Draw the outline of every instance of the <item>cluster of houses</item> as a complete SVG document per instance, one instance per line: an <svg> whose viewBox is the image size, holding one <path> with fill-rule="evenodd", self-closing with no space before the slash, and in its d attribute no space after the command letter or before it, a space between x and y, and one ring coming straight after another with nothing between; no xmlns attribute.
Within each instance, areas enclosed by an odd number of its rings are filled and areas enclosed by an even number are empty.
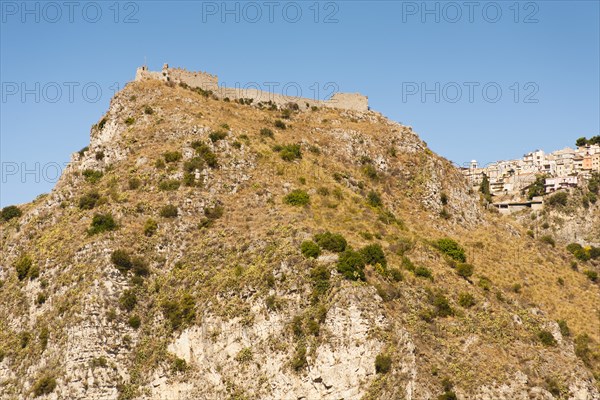
<svg viewBox="0 0 600 400"><path fill-rule="evenodd" d="M470 182L473 188L479 188L485 176L490 181L490 193L497 199L521 199L523 191L533 184L539 175L545 175L545 190L547 194L563 189L575 187L581 182L582 178L589 178L594 171L600 173L600 144L586 144L575 149L567 148L550 153L539 150L524 155L522 159L495 162L481 167L474 159L468 166L460 169ZM502 204L510 204L508 200Z"/></svg>

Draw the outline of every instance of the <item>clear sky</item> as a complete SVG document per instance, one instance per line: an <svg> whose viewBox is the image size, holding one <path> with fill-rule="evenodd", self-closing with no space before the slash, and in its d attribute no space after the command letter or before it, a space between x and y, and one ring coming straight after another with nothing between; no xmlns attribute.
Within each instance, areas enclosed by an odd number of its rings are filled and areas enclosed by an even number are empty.
<svg viewBox="0 0 600 400"><path fill-rule="evenodd" d="M53 188L59 168L69 161L70 155L88 144L90 127L102 117L115 90L134 78L136 68L146 60L150 69L159 70L163 63L216 74L228 86L259 85L262 89L294 95L299 89L304 97L327 97L333 90L368 94L371 108L411 127L438 153L460 165L474 158L482 163L521 157L525 152L540 148L549 151L573 145L576 137L600 134L600 12L599 1L349 1L225 1L70 1L0 1L0 76L2 87L0 126L0 155L2 168L0 206L29 201Z"/></svg>

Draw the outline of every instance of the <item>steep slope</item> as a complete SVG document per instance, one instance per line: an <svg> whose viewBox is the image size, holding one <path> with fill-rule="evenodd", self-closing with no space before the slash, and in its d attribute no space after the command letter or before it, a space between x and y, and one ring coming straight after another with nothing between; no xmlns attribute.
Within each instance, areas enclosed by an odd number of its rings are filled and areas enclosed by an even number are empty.
<svg viewBox="0 0 600 400"><path fill-rule="evenodd" d="M600 247L600 203L596 200L599 193L600 175L595 175L580 187L574 188L569 191L563 191L547 196L546 201L547 207L537 215L526 213L518 216L525 226L541 235L550 235L562 244L579 243L584 246L593 246Z"/></svg>
<svg viewBox="0 0 600 400"><path fill-rule="evenodd" d="M203 92L153 81L131 83L115 96L106 115L92 129L89 149L75 154L53 192L21 207L23 215L2 223L2 252L0 260L0 394L3 399L45 396L49 398L330 399L428 399L455 394L460 399L599 399L596 375L600 335L598 286L570 266L571 254L529 237L524 229L509 219L485 211L460 174L449 162L432 153L412 131L375 113L322 109L300 112L226 102Z"/></svg>

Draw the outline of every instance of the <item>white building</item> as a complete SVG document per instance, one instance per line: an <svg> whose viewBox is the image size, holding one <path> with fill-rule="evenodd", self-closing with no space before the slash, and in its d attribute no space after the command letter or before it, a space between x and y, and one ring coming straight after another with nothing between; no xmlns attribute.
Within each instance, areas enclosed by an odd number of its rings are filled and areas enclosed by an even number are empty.
<svg viewBox="0 0 600 400"><path fill-rule="evenodd" d="M572 187L576 187L578 183L578 176L568 176L566 177L558 177L550 178L546 179L545 187L546 193L551 193L561 189L567 189Z"/></svg>

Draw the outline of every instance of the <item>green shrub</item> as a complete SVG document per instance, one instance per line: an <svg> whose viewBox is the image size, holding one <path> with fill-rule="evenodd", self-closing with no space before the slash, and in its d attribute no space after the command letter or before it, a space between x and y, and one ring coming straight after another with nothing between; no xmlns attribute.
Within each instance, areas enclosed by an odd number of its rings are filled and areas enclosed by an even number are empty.
<svg viewBox="0 0 600 400"><path fill-rule="evenodd" d="M370 206L375 207L381 207L383 204L381 198L378 193L374 191L370 191L367 196L367 202Z"/></svg>
<svg viewBox="0 0 600 400"><path fill-rule="evenodd" d="M447 208L443 208L441 212L440 210L439 216L444 219L447 220L451 218L451 214L445 209Z"/></svg>
<svg viewBox="0 0 600 400"><path fill-rule="evenodd" d="M590 253L583 248L576 250L575 251L573 254L578 260L585 262L590 260L591 258Z"/></svg>
<svg viewBox="0 0 600 400"><path fill-rule="evenodd" d="M371 244L361 249L360 252L366 264L373 265L379 264L383 267L387 267L387 262L384 251L379 244Z"/></svg>
<svg viewBox="0 0 600 400"><path fill-rule="evenodd" d="M219 141L224 139L227 135L227 133L220 130L216 130L218 131L213 131L209 134L209 138L211 141L211 142L215 143Z"/></svg>
<svg viewBox="0 0 600 400"><path fill-rule="evenodd" d="M318 258L321 253L321 250L318 244L312 241L304 241L301 245L301 251L303 255L307 258Z"/></svg>
<svg viewBox="0 0 600 400"><path fill-rule="evenodd" d="M568 193L563 191L555 193L546 200L546 204L551 207L563 206L563 207L567 205L568 199Z"/></svg>
<svg viewBox="0 0 600 400"><path fill-rule="evenodd" d="M379 354L378 356L377 354L375 361L375 365L376 373L381 374L385 374L389 372L391 368L391 361L392 363L391 357L388 356L383 354Z"/></svg>
<svg viewBox="0 0 600 400"><path fill-rule="evenodd" d="M94 208L97 204L100 199L100 194L96 191L91 191L86 194L80 198L79 203L79 208L83 210L90 210Z"/></svg>
<svg viewBox="0 0 600 400"><path fill-rule="evenodd" d="M280 153L280 157L285 161L293 161L296 159L302 159L301 148L299 144L287 144L289 145L284 145L279 148Z"/></svg>
<svg viewBox="0 0 600 400"><path fill-rule="evenodd" d="M544 222L542 225L542 229L549 229L550 226L548 222Z"/></svg>
<svg viewBox="0 0 600 400"><path fill-rule="evenodd" d="M304 336L303 324L303 320L302 316L298 315L294 316L290 325L292 333L293 333L296 338L300 338Z"/></svg>
<svg viewBox="0 0 600 400"><path fill-rule="evenodd" d="M444 192L443 191L440 195L440 200L442 205L447 205L448 203L448 195Z"/></svg>
<svg viewBox="0 0 600 400"><path fill-rule="evenodd" d="M88 230L88 234L92 235L108 231L113 231L117 229L117 225L113 218L111 214L95 214L93 217L90 228Z"/></svg>
<svg viewBox="0 0 600 400"><path fill-rule="evenodd" d="M469 308L475 305L476 303L474 296L469 293L464 292L459 294L458 302L460 306L465 308Z"/></svg>
<svg viewBox="0 0 600 400"><path fill-rule="evenodd" d="M169 151L171 152L167 152L163 153L163 155L165 162L170 163L177 162L181 160L183 156L181 152L177 151Z"/></svg>
<svg viewBox="0 0 600 400"><path fill-rule="evenodd" d="M49 375L46 375L36 380L32 387L32 391L35 398L43 395L51 394L55 389L57 385L55 378Z"/></svg>
<svg viewBox="0 0 600 400"><path fill-rule="evenodd" d="M148 237L150 237L154 235L157 231L158 227L158 223L153 219L147 219L144 225L144 235Z"/></svg>
<svg viewBox="0 0 600 400"><path fill-rule="evenodd" d="M196 185L196 178L194 173L186 172L185 171L183 178L183 182L184 186L188 187L192 187Z"/></svg>
<svg viewBox="0 0 600 400"><path fill-rule="evenodd" d="M377 169L371 164L365 164L361 169L362 173L369 178L373 180L377 179L378 175Z"/></svg>
<svg viewBox="0 0 600 400"><path fill-rule="evenodd" d="M284 130L286 129L286 125L283 121L279 120L277 120L274 122L274 126L277 128Z"/></svg>
<svg viewBox="0 0 600 400"><path fill-rule="evenodd" d="M436 247L443 253L452 259L459 262L466 263L466 258L465 251L457 242L452 239L448 238L442 238L436 242Z"/></svg>
<svg viewBox="0 0 600 400"><path fill-rule="evenodd" d="M79 156L82 157L83 157L88 150L89 150L89 146L86 146L84 147L78 151ZM104 124L102 124L102 126L103 128ZM98 127L101 129L102 129L100 126ZM102 120L105 122L105 119Z"/></svg>
<svg viewBox="0 0 600 400"><path fill-rule="evenodd" d="M200 158L201 157L207 165L211 168L215 168L218 166L217 157L215 153L210 150L210 147L204 143L200 141L194 141L191 145L192 149L193 147Z"/></svg>
<svg viewBox="0 0 600 400"><path fill-rule="evenodd" d="M314 235L314 240L321 248L325 250L339 253L344 251L347 246L347 242L345 238L340 234L336 234L326 231L326 232Z"/></svg>
<svg viewBox="0 0 600 400"><path fill-rule="evenodd" d="M173 360L172 365L172 371L176 373L182 373L186 371L188 367L187 362L183 359L177 357Z"/></svg>
<svg viewBox="0 0 600 400"><path fill-rule="evenodd" d="M592 342L591 338L586 334L582 334L577 336L574 340L575 348L575 353L585 364L589 366L592 358L595 356L590 348L590 345Z"/></svg>
<svg viewBox="0 0 600 400"><path fill-rule="evenodd" d="M447 298L441 293L437 293L434 297L433 302L434 308L435 306L437 316L442 317L446 317L450 316L454 314L454 312L451 307Z"/></svg>
<svg viewBox="0 0 600 400"><path fill-rule="evenodd" d="M264 279L267 284L268 287L273 288L275 287L275 278L272 272L267 272L265 275Z"/></svg>
<svg viewBox="0 0 600 400"><path fill-rule="evenodd" d="M588 278L589 280L593 282L597 282L598 280L598 274L596 271L590 270L585 270L584 273Z"/></svg>
<svg viewBox="0 0 600 400"><path fill-rule="evenodd" d="M121 308L129 312L133 310L135 307L137 303L137 297L134 291L130 289L126 289L123 293L119 299L119 303L121 307Z"/></svg>
<svg viewBox="0 0 600 400"><path fill-rule="evenodd" d="M130 190L136 190L141 186L142 182L139 178L135 177L131 177L128 182L128 186Z"/></svg>
<svg viewBox="0 0 600 400"><path fill-rule="evenodd" d="M98 367L102 368L106 368L108 365L107 359L106 358L101 356L102 357L94 357L90 362L90 366L93 368L98 368Z"/></svg>
<svg viewBox="0 0 600 400"><path fill-rule="evenodd" d="M46 293L41 292L39 293L38 294L35 302L38 306L42 305L46 302L47 298L45 294Z"/></svg>
<svg viewBox="0 0 600 400"><path fill-rule="evenodd" d="M306 346L300 343L297 347L296 351L291 361L291 366L295 371L299 371L306 367L307 363L306 355L307 351Z"/></svg>
<svg viewBox="0 0 600 400"><path fill-rule="evenodd" d="M419 266L415 268L414 273L416 276L421 277L432 279L432 272L428 268L421 266Z"/></svg>
<svg viewBox="0 0 600 400"><path fill-rule="evenodd" d="M165 162L161 159L157 159L155 163L155 168L160 169L164 169L166 166Z"/></svg>
<svg viewBox="0 0 600 400"><path fill-rule="evenodd" d="M131 117L127 117L129 118L126 118L124 122L128 126L132 125L135 121L135 118Z"/></svg>
<svg viewBox="0 0 600 400"><path fill-rule="evenodd" d="M4 207L0 212L0 220L5 221L5 222L10 220L14 218L19 218L22 214L21 210L16 206L12 205L10 206Z"/></svg>
<svg viewBox="0 0 600 400"><path fill-rule="evenodd" d="M102 130L106 123L108 121L106 117L104 117L98 124L98 126L97 124L98 129ZM87 146L83 149L86 149L87 151Z"/></svg>
<svg viewBox="0 0 600 400"><path fill-rule="evenodd" d="M199 228L207 228L211 226L217 219L221 218L224 212L224 208L218 205L211 208L204 208L205 217L201 220L199 224Z"/></svg>
<svg viewBox="0 0 600 400"><path fill-rule="evenodd" d="M184 171L189 173L193 173L197 171L202 171L204 168L205 160L201 157L195 157L185 162L184 163Z"/></svg>
<svg viewBox="0 0 600 400"><path fill-rule="evenodd" d="M287 109L283 109L282 112L281 117L285 119L290 119L291 115L291 110Z"/></svg>
<svg viewBox="0 0 600 400"><path fill-rule="evenodd" d="M172 300L166 300L161 305L162 310L166 320L169 321L170 325L173 330L177 330L186 324L192 323L196 316L195 309L195 300L190 294L184 294L178 301Z"/></svg>
<svg viewBox="0 0 600 400"><path fill-rule="evenodd" d="M269 296L265 299L265 304L266 306L269 311L273 311L281 309L282 305L280 301L278 301L277 296L273 295Z"/></svg>
<svg viewBox="0 0 600 400"><path fill-rule="evenodd" d="M30 280L33 280L39 277L39 272L40 274L39 267L37 264L34 264L29 271L29 274Z"/></svg>
<svg viewBox="0 0 600 400"><path fill-rule="evenodd" d="M574 255L578 251L582 251L584 250L582 246L580 244L576 243L570 243L570 244L566 246L567 251Z"/></svg>
<svg viewBox="0 0 600 400"><path fill-rule="evenodd" d="M148 264L143 258L139 257L133 257L131 263L131 270L136 276L141 277L149 275L150 271Z"/></svg>
<svg viewBox="0 0 600 400"><path fill-rule="evenodd" d="M557 343L551 332L550 332L546 330L541 330L538 334L538 338L543 345L548 346L555 346L558 344Z"/></svg>
<svg viewBox="0 0 600 400"><path fill-rule="evenodd" d="M373 240L374 236L369 232L360 232L360 236L369 241Z"/></svg>
<svg viewBox="0 0 600 400"><path fill-rule="evenodd" d="M360 161L359 159L361 165L368 165L373 163L373 159L368 156L364 155L360 157Z"/></svg>
<svg viewBox="0 0 600 400"><path fill-rule="evenodd" d="M313 285L313 300L317 300L320 296L326 293L329 288L330 272L328 268L324 265L320 265L310 270L310 275L311 281Z"/></svg>
<svg viewBox="0 0 600 400"><path fill-rule="evenodd" d="M253 357L253 353L251 347L247 347L240 350L235 357L235 360L240 363L246 363L252 361Z"/></svg>
<svg viewBox="0 0 600 400"><path fill-rule="evenodd" d="M527 195L528 199L532 201L533 197L541 196L545 195L546 191L545 188L545 183L547 176L548 175L541 174L536 176L536 179L533 184L529 187Z"/></svg>
<svg viewBox="0 0 600 400"><path fill-rule="evenodd" d="M42 327L39 334L40 347L42 348L42 352L43 350L44 352L47 347L48 342L49 338L49 331L47 327Z"/></svg>
<svg viewBox="0 0 600 400"><path fill-rule="evenodd" d="M307 192L299 189L294 190L284 197L284 203L289 205L296 206L304 206L310 204L310 197Z"/></svg>
<svg viewBox="0 0 600 400"><path fill-rule="evenodd" d="M175 179L170 179L172 180L164 180L159 183L159 189L165 191L174 191L180 188L181 183L180 181Z"/></svg>
<svg viewBox="0 0 600 400"><path fill-rule="evenodd" d="M29 344L31 339L31 335L29 332L25 331L23 332L21 332L19 336L20 345L21 349L22 349L26 348Z"/></svg>
<svg viewBox="0 0 600 400"><path fill-rule="evenodd" d="M154 110L150 106L146 105L144 108L144 113L148 115L150 115L154 114Z"/></svg>
<svg viewBox="0 0 600 400"><path fill-rule="evenodd" d="M103 160L105 156L104 151L100 150L95 153L95 159L99 161Z"/></svg>
<svg viewBox="0 0 600 400"><path fill-rule="evenodd" d="M548 235L546 235L541 237L540 236L540 241L553 247L555 247L555 243L556 245L554 238Z"/></svg>
<svg viewBox="0 0 600 400"><path fill-rule="evenodd" d="M596 172L593 172L591 178L588 182L588 189L590 192L595 194L600 192L600 173Z"/></svg>
<svg viewBox="0 0 600 400"><path fill-rule="evenodd" d="M94 184L98 183L103 176L103 172L101 171L89 169L85 169L82 173L86 181L92 184Z"/></svg>
<svg viewBox="0 0 600 400"><path fill-rule="evenodd" d="M364 268L365 266L365 261L362 255L358 252L348 249L341 253L338 260L337 267L337 271L345 278L351 280L365 280Z"/></svg>
<svg viewBox="0 0 600 400"><path fill-rule="evenodd" d="M17 260L14 265L16 270L18 279L21 281L25 279L28 275L33 263L32 259L27 255L21 255Z"/></svg>
<svg viewBox="0 0 600 400"><path fill-rule="evenodd" d="M330 195L330 192L328 188L324 187L320 187L318 188L317 189L317 193L321 196L326 197Z"/></svg>
<svg viewBox="0 0 600 400"><path fill-rule="evenodd" d="M130 327L137 330L141 325L141 320L139 316L135 315L133 315L128 319L128 323Z"/></svg>
<svg viewBox="0 0 600 400"><path fill-rule="evenodd" d="M402 259L402 267L407 270L413 272L415 272L416 268L414 264L408 257L404 256Z"/></svg>
<svg viewBox="0 0 600 400"><path fill-rule="evenodd" d="M481 276L477 285L485 291L489 291L491 289L492 285L492 281L488 278L484 276Z"/></svg>
<svg viewBox="0 0 600 400"><path fill-rule="evenodd" d="M108 322L113 322L117 317L116 310L113 308L106 312L106 318Z"/></svg>
<svg viewBox="0 0 600 400"><path fill-rule="evenodd" d="M267 137L272 139L274 138L274 134L272 130L268 128L262 128L260 131L260 135L264 137Z"/></svg>
<svg viewBox="0 0 600 400"><path fill-rule="evenodd" d="M161 208L160 212L160 216L164 218L176 218L178 215L178 210L176 206L170 204Z"/></svg>
<svg viewBox="0 0 600 400"><path fill-rule="evenodd" d="M458 275L466 279L470 278L473 274L474 269L473 265L465 263L459 263L456 268L456 271Z"/></svg>
<svg viewBox="0 0 600 400"><path fill-rule="evenodd" d="M557 323L559 327L561 334L563 337L567 337L570 336L570 330L566 321L564 320L558 320Z"/></svg>
<svg viewBox="0 0 600 400"><path fill-rule="evenodd" d="M392 268L389 270L389 274L393 281L398 282L402 281L404 278L402 272L397 268Z"/></svg>
<svg viewBox="0 0 600 400"><path fill-rule="evenodd" d="M598 201L598 197L595 193L589 192L587 192L584 196L582 200L582 202L584 206L586 209L589 207L589 203L594 204Z"/></svg>

